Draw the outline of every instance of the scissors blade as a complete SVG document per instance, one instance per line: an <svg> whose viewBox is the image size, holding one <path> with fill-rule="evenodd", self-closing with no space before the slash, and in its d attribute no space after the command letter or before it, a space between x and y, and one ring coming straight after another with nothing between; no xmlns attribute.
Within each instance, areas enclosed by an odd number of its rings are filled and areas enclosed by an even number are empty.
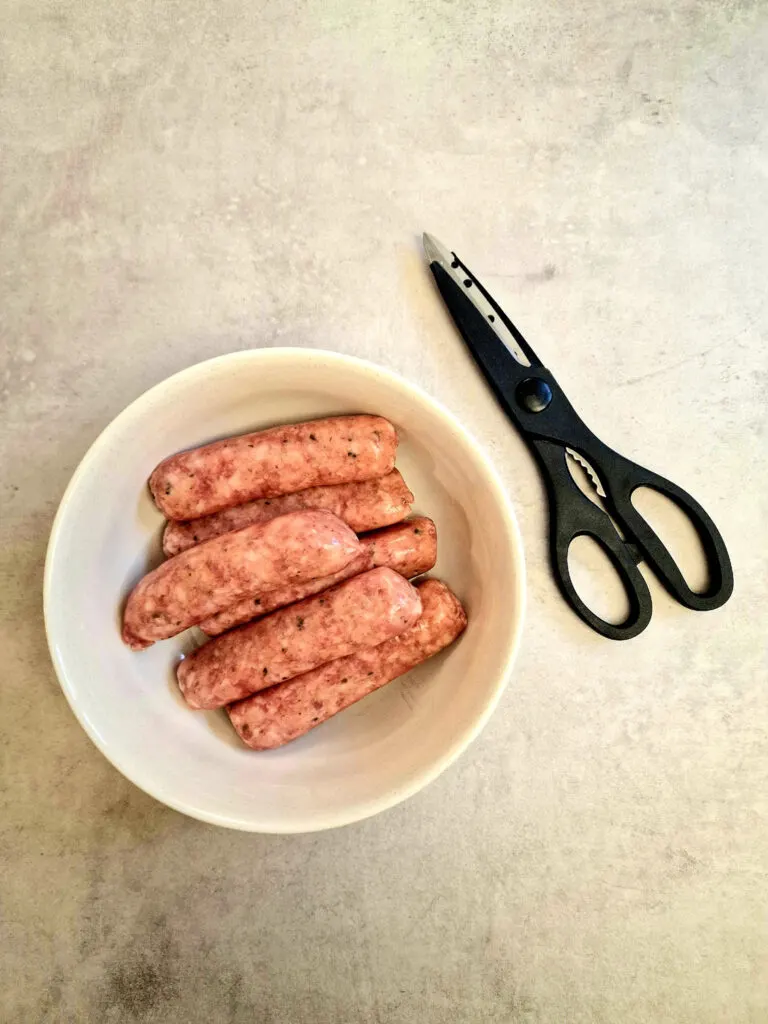
<svg viewBox="0 0 768 1024"><path fill-rule="evenodd" d="M567 456L577 462L584 471L590 486L593 492L603 500L607 497L605 489L597 472L588 460L582 455L570 447L565 448Z"/></svg>
<svg viewBox="0 0 768 1024"><path fill-rule="evenodd" d="M627 542L626 531L621 528L611 511L606 491L598 473L587 459L573 448L565 447L566 464L572 479L581 492L598 508L608 516L619 537L631 551L632 555L637 563L641 559L635 548Z"/></svg>
<svg viewBox="0 0 768 1024"><path fill-rule="evenodd" d="M504 352L499 351L498 355L510 355L522 366L540 365L540 361L518 330L479 281L454 253L450 251L433 236L425 232L423 236L424 251L429 265L438 264L472 303L486 325L490 327L504 348ZM456 317L454 306L449 304L450 312Z"/></svg>

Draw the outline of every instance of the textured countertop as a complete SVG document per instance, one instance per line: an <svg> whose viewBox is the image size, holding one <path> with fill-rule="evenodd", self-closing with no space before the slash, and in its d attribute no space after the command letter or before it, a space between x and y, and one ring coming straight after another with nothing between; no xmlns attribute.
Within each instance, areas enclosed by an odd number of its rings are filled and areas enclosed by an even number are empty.
<svg viewBox="0 0 768 1024"><path fill-rule="evenodd" d="M0 282L2 722L0 1018L5 1022L262 1022L266 1024L764 1024L768 1019L768 736L767 723L768 473L766 467L768 216L768 7L744 1L494 3L490 0L364 3L341 0L108 3L102 0L2 3L0 125ZM456 765L414 799L374 819L332 833L280 838L226 832L182 817L136 790L93 748L66 705L49 663L41 617L42 566L52 517L71 472L100 430L145 388L195 361L248 346L319 346L367 357L401 372L447 404L489 449L516 505L528 556L529 610L521 656L493 721ZM423 264L417 238L424 228L457 249L515 319L596 432L616 448L692 490L722 529L734 561L736 594L724 609L704 616L680 609L652 583L656 617L644 636L624 646L593 636L562 603L548 575L544 494L529 455L493 404L451 328Z"/></svg>

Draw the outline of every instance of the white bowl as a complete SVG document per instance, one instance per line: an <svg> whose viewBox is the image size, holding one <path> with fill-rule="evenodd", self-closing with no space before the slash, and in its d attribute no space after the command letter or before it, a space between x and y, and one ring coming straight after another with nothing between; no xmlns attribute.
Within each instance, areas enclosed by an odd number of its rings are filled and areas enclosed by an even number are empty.
<svg viewBox="0 0 768 1024"><path fill-rule="evenodd" d="M118 770L153 797L193 817L228 827L271 833L307 832L350 823L390 807L418 791L448 766L480 732L505 687L519 643L525 600L523 548L512 507L488 459L451 414L416 387L380 367L339 354L301 349L267 349L238 352L198 364L162 382L135 401L104 430L81 462L64 495L51 533L45 572L45 620L53 662L66 697L88 735ZM173 678L179 655L196 643L192 632L135 654L120 641L119 614L126 595L140 576L159 561L162 518L151 501L145 481L153 467L170 452L278 423L352 412L380 413L395 422L401 439L397 463L416 498L414 511L433 517L438 527L439 560L433 574L447 582L467 607L469 628L454 646L283 749L258 754L241 746L223 712L191 712L184 704Z"/></svg>

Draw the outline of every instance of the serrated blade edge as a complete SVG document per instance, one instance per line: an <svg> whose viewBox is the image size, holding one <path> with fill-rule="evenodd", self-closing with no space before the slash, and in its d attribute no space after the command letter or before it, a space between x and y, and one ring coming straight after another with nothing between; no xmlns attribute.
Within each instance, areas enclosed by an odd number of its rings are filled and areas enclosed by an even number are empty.
<svg viewBox="0 0 768 1024"><path fill-rule="evenodd" d="M597 473L587 459L571 448L566 447L566 454L578 462L585 471L596 493L602 498L606 498L606 493L604 488Z"/></svg>

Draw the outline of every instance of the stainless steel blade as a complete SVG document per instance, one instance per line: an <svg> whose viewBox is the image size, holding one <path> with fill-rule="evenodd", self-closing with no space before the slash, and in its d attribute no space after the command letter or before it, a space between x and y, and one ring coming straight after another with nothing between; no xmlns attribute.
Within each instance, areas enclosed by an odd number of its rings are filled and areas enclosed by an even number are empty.
<svg viewBox="0 0 768 1024"><path fill-rule="evenodd" d="M573 449L566 447L565 451L568 469L573 480L582 493L609 517L618 535L622 540L626 540L624 532L609 510L606 500L607 496L598 474L589 461Z"/></svg>
<svg viewBox="0 0 768 1024"><path fill-rule="evenodd" d="M456 259L455 255L429 233L423 233L424 250L429 263L437 262L465 291L477 309L487 320L498 337L518 362L525 366L531 365L529 360L521 350L516 339L504 324L500 320L487 300L466 275Z"/></svg>
<svg viewBox="0 0 768 1024"><path fill-rule="evenodd" d="M606 493L601 482L598 474L587 460L577 452L570 448L566 448L567 455L574 459L584 469L595 492L602 498L606 498Z"/></svg>

